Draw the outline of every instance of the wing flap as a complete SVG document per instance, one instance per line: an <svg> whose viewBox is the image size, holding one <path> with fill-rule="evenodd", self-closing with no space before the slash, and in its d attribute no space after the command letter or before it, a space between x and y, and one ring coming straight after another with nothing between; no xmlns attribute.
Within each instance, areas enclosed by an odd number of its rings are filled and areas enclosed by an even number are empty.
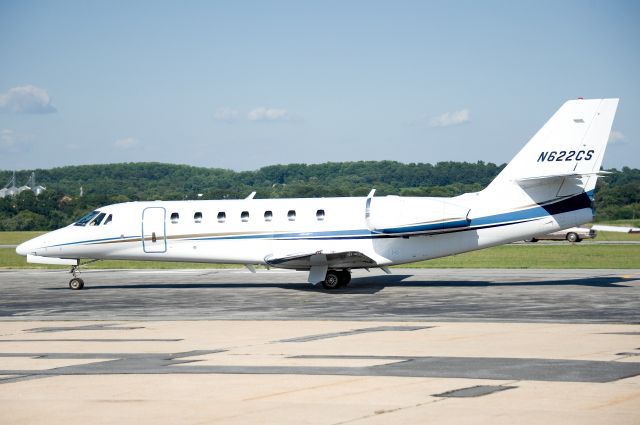
<svg viewBox="0 0 640 425"><path fill-rule="evenodd" d="M266 264L274 267L303 270L310 270L312 267L325 266L330 269L362 268L377 267L377 262L359 251L350 251L326 253L321 251L311 253L295 253L287 255L270 255L265 258Z"/></svg>

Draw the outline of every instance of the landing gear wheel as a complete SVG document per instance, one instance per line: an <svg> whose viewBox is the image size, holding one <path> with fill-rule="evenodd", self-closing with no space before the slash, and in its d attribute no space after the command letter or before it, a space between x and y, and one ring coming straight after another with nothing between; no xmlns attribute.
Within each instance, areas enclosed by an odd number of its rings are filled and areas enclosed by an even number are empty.
<svg viewBox="0 0 640 425"><path fill-rule="evenodd" d="M74 277L69 281L69 285L70 289L75 290L79 290L83 289L84 285L84 281L80 278Z"/></svg>
<svg viewBox="0 0 640 425"><path fill-rule="evenodd" d="M328 271L322 284L325 289L330 290L336 289L340 287L340 273L334 270L329 270L331 271Z"/></svg>
<svg viewBox="0 0 640 425"><path fill-rule="evenodd" d="M580 242L580 238L579 237L576 233L572 232L569 232L566 237L567 241L574 243L576 242Z"/></svg>
<svg viewBox="0 0 640 425"><path fill-rule="evenodd" d="M347 286L350 283L351 279L351 274L349 270L343 270L339 272L339 278L340 286L343 287Z"/></svg>

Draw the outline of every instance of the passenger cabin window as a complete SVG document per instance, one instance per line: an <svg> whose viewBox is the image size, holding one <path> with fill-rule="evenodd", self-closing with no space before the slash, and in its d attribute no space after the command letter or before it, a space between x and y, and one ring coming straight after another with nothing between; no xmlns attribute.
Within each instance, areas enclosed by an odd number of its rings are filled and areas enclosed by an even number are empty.
<svg viewBox="0 0 640 425"><path fill-rule="evenodd" d="M175 212L173 213L172 213L170 217L171 223L176 224L178 223L179 219L179 213Z"/></svg>
<svg viewBox="0 0 640 425"><path fill-rule="evenodd" d="M273 217L273 215L272 211L265 211L264 215L264 219L267 223L268 222L272 221Z"/></svg>
<svg viewBox="0 0 640 425"><path fill-rule="evenodd" d="M79 226L84 226L88 223L95 217L99 214L99 211L93 211L89 213L88 213L75 222L74 225Z"/></svg>
<svg viewBox="0 0 640 425"><path fill-rule="evenodd" d="M105 221L104 221L103 225L106 225L111 223L112 221L112 214L109 214Z"/></svg>
<svg viewBox="0 0 640 425"><path fill-rule="evenodd" d="M105 213L100 213L95 219L91 221L89 225L92 226L96 226L100 225L100 224L106 215Z"/></svg>
<svg viewBox="0 0 640 425"><path fill-rule="evenodd" d="M296 217L296 213L295 210L289 210L287 216L289 221L295 221Z"/></svg>
<svg viewBox="0 0 640 425"><path fill-rule="evenodd" d="M203 218L202 212L196 212L194 215L194 222L197 223L201 223L202 221L202 216Z"/></svg>
<svg viewBox="0 0 640 425"><path fill-rule="evenodd" d="M318 221L323 221L325 217L325 211L322 209L318 209L316 213L316 217Z"/></svg>
<svg viewBox="0 0 640 425"><path fill-rule="evenodd" d="M241 219L243 222L247 222L249 219L249 212L247 211L243 211L241 214Z"/></svg>
<svg viewBox="0 0 640 425"><path fill-rule="evenodd" d="M224 212L220 212L217 214L217 218L218 222L222 223L226 221L226 213Z"/></svg>

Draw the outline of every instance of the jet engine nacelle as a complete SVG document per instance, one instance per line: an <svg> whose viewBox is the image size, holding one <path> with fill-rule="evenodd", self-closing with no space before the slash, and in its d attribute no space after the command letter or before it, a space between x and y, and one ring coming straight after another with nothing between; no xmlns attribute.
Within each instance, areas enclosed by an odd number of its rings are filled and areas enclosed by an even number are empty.
<svg viewBox="0 0 640 425"><path fill-rule="evenodd" d="M399 233L417 234L424 233L437 233L447 229L452 229L469 226L468 218L470 210L465 207L452 203L441 198L429 198L386 196L388 197L371 198L367 205L367 223L369 230L380 233L394 234Z"/></svg>

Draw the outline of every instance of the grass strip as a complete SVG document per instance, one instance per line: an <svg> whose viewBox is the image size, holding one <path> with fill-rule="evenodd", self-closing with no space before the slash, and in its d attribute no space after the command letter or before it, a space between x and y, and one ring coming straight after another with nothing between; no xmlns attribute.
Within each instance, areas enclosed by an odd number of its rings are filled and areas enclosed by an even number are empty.
<svg viewBox="0 0 640 425"><path fill-rule="evenodd" d="M502 268L523 269L530 268L553 269L631 269L640 268L640 245L612 245L576 244L548 245L540 243L536 244L505 245L492 248L399 266L400 267L427 268ZM87 269L182 269L187 268L202 269L235 268L239 265L212 264L177 262L139 261L125 261L105 260L88 265ZM0 249L0 268L67 269L67 266L52 266L27 263L25 257L18 256L13 249Z"/></svg>
<svg viewBox="0 0 640 425"><path fill-rule="evenodd" d="M506 245L430 260L413 263L405 266L419 268L498 268L525 269L529 268L542 269L629 269L640 268L640 245L612 245L576 244L547 245L538 243L534 244Z"/></svg>
<svg viewBox="0 0 640 425"><path fill-rule="evenodd" d="M0 245L17 245L28 240L37 237L47 232L41 231L0 231Z"/></svg>

